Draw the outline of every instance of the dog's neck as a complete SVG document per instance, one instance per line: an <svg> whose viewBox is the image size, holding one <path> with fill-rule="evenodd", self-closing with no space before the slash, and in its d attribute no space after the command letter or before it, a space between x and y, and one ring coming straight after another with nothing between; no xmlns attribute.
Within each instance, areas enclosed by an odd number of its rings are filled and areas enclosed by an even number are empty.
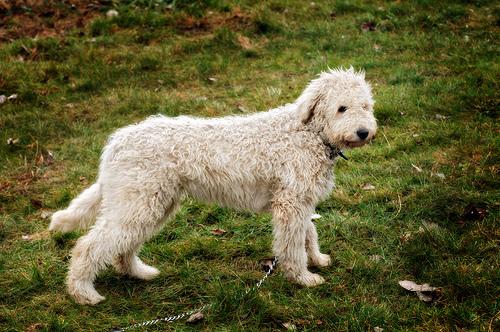
<svg viewBox="0 0 500 332"><path fill-rule="evenodd" d="M305 124L307 130L314 132L320 139L325 147L326 148L329 159L333 160L337 157L339 156L346 160L348 160L348 159L343 153L342 149L341 149L337 146L331 143L325 136L323 132L323 129L320 124L314 122L314 120L307 124Z"/></svg>
<svg viewBox="0 0 500 332"><path fill-rule="evenodd" d="M348 160L348 158L344 155L342 150L338 147L332 144L326 140L322 138L322 141L326 148L327 148L327 152L329 157L329 159L333 160L337 157L339 156L346 160Z"/></svg>

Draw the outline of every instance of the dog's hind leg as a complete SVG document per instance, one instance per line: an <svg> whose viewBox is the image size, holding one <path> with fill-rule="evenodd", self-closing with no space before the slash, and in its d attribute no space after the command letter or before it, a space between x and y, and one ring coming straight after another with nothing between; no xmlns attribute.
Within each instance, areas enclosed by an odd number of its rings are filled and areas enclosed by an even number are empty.
<svg viewBox="0 0 500 332"><path fill-rule="evenodd" d="M159 270L154 267L148 265L143 262L137 255L138 249L136 248L135 250L131 250L123 254L119 254L113 261L113 265L117 271L122 274L126 274L133 277L144 280L150 280L157 276L160 273ZM167 209L165 215L164 220L168 219L169 217L173 216L178 209L180 205L178 202L175 202Z"/></svg>
<svg viewBox="0 0 500 332"><path fill-rule="evenodd" d="M131 191L121 188L119 193L113 192L103 198L102 214L99 216L95 225L88 234L79 239L73 250L71 263L67 279L68 291L79 304L95 304L105 299L95 289L93 284L98 272L114 262L118 256L123 255L127 258L131 257L127 266L131 271L136 272L145 268L145 264L140 264L135 258L135 254L127 254L134 252L149 238L154 234L165 215L165 207L164 200L157 199L155 192ZM154 268L148 267L150 274L155 274Z"/></svg>
<svg viewBox="0 0 500 332"><path fill-rule="evenodd" d="M324 283L324 278L307 270L307 256L305 248L306 240L306 234L311 215L313 211L313 207L309 208L301 204L301 200L297 200L293 198L293 193L289 194L285 193L276 198L272 205L274 232L273 250L286 277L291 280L305 286L312 287Z"/></svg>
<svg viewBox="0 0 500 332"><path fill-rule="evenodd" d="M331 264L331 260L330 256L326 254L322 254L319 249L318 236L315 225L312 221L309 221L306 232L306 236L305 247L310 261L312 265L320 267L324 267Z"/></svg>
<svg viewBox="0 0 500 332"><path fill-rule="evenodd" d="M95 222L97 214L100 208L102 198L100 184L97 182L85 190L77 197L73 200L67 209L58 211L53 214L51 218L51 222L48 229L52 231L69 232L75 230L88 228Z"/></svg>

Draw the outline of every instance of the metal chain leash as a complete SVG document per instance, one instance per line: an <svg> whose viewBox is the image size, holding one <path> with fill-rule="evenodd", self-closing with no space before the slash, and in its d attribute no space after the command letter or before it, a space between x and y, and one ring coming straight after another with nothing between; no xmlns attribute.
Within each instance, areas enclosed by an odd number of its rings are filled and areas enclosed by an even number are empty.
<svg viewBox="0 0 500 332"><path fill-rule="evenodd" d="M179 320L192 315L193 314L204 311L213 306L215 304L210 303L189 311L176 315L164 317L138 323L122 328L114 328L109 332L119 332L148 326L155 325L161 322L171 322ZM251 292L256 291L261 287L264 282L275 269L277 265L277 259L275 256L272 261L271 265L267 265L268 269L265 274L254 286L250 288L245 291L245 296Z"/></svg>

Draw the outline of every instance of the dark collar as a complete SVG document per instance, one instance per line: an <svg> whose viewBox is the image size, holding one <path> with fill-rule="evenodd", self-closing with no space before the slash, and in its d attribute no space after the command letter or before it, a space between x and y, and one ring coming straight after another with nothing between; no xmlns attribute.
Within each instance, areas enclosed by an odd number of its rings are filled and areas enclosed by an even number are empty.
<svg viewBox="0 0 500 332"><path fill-rule="evenodd" d="M342 150L336 146L331 144L328 142L324 140L323 139L323 143L327 148L328 154L330 159L333 160L338 156L342 157L343 159L348 160L348 158L344 155Z"/></svg>

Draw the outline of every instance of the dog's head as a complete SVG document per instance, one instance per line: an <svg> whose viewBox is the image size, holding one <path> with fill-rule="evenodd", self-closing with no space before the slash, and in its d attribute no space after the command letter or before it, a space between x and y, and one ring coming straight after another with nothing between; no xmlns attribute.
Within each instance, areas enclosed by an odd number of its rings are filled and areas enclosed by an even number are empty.
<svg viewBox="0 0 500 332"><path fill-rule="evenodd" d="M369 85L365 80L364 72L356 72L352 67L348 70L336 69L321 73L318 78L313 80L307 87L297 101L301 121L321 133L328 142L341 148L362 146L371 140L375 135L377 128L376 120L373 113L374 102L372 98L371 89Z"/></svg>

